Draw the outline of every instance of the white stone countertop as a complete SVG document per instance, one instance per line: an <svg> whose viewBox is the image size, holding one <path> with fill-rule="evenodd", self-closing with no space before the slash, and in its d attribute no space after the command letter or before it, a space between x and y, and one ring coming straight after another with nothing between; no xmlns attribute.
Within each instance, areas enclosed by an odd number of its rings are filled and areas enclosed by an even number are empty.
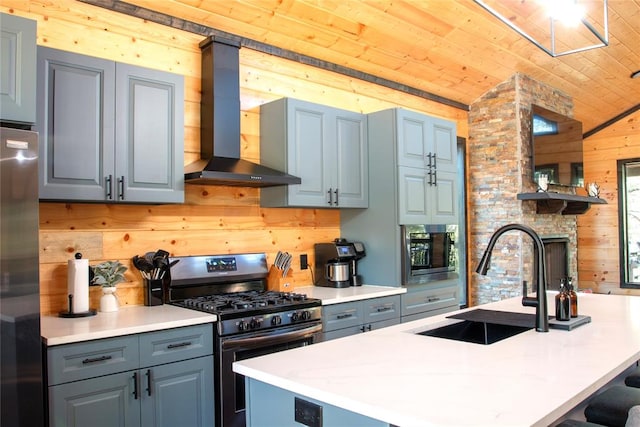
<svg viewBox="0 0 640 427"><path fill-rule="evenodd" d="M48 346L52 346L71 343L160 330L172 328L213 322L217 321L217 316L210 314L165 304L156 306L134 306L120 307L119 311L106 313L98 312L95 316L75 318L62 318L54 315L41 317L41 335L44 343Z"/></svg>
<svg viewBox="0 0 640 427"><path fill-rule="evenodd" d="M372 298L403 294L407 292L406 288L369 285L355 286L344 288L335 288L316 286L312 286L299 287L295 288L294 292L306 294L310 298L322 299L322 305L327 305L355 301Z"/></svg>
<svg viewBox="0 0 640 427"><path fill-rule="evenodd" d="M457 321L446 318L450 313L335 340L233 363L234 370L238 373L310 398L398 426L547 426L569 411L640 359L640 297L579 293L579 314L591 316L592 321L571 331L552 329L547 333L537 332L533 329L490 345L481 345L419 335L414 333ZM535 308L523 307L519 297L475 308L531 313L535 312ZM553 315L555 293L548 293L549 311Z"/></svg>

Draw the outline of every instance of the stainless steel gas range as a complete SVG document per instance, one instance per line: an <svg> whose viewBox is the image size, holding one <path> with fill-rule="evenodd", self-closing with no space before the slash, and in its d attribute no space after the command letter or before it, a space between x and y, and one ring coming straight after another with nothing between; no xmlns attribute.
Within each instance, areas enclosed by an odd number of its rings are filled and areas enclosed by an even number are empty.
<svg viewBox="0 0 640 427"><path fill-rule="evenodd" d="M322 326L320 300L309 298L302 294L270 291L266 290L266 279L269 272L265 253L215 255L180 257L169 258L171 263L177 261L170 270L170 277L165 286L164 295L165 302L187 308L216 314L218 318L214 333L214 348L216 400L216 426L221 427L245 427L245 396L244 377L231 371L233 362L319 342Z"/></svg>

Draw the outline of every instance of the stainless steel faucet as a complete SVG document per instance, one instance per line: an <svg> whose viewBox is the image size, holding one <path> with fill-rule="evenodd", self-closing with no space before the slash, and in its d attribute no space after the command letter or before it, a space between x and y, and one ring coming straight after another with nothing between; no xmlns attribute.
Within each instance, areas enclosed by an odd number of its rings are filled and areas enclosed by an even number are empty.
<svg viewBox="0 0 640 427"><path fill-rule="evenodd" d="M497 240L503 233L514 230L518 230L527 234L532 238L537 250L537 273L536 296L535 298L527 296L527 291L526 282L523 280L523 291L522 306L536 307L536 320L535 327L538 332L549 332L547 301L546 294L546 272L544 244L538 234L531 228L527 226L519 224L507 224L494 232L476 270L478 274L486 275L490 265L491 258L491 254Z"/></svg>

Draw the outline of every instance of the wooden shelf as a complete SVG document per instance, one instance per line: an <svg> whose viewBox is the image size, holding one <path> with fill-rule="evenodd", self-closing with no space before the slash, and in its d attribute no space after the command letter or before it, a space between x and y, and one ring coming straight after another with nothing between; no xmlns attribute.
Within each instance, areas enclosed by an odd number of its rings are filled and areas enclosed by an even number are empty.
<svg viewBox="0 0 640 427"><path fill-rule="evenodd" d="M521 193L517 194L517 200L536 201L538 214L549 214L560 213L564 215L573 215L584 214L591 206L591 204L606 204L606 200L596 197L592 197L569 194L550 192L536 192L532 193Z"/></svg>

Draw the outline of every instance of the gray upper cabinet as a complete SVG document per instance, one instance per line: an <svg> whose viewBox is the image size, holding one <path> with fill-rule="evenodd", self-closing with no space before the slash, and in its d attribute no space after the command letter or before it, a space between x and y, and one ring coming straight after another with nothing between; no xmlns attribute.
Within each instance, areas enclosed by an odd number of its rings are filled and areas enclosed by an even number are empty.
<svg viewBox="0 0 640 427"><path fill-rule="evenodd" d="M392 109L372 114L371 120L380 121L385 132L372 134L371 138L385 138L386 143L395 142L396 152L398 188L398 224L454 224L458 223L457 200L457 175L456 126L455 122L431 117L416 112L400 109Z"/></svg>
<svg viewBox="0 0 640 427"><path fill-rule="evenodd" d="M48 200L154 203L180 203L184 202L183 147L184 82L182 76L44 47L38 47L38 100L37 129L40 133L40 199Z"/></svg>
<svg viewBox="0 0 640 427"><path fill-rule="evenodd" d="M35 122L36 112L36 21L8 14L0 13L0 121L14 123L31 124Z"/></svg>
<svg viewBox="0 0 640 427"><path fill-rule="evenodd" d="M283 98L261 106L260 134L261 146L261 164L301 177L301 184L276 187L269 187L261 189L261 205L265 207L283 207L364 208L368 207L368 153L367 120L366 115L289 98Z"/></svg>

